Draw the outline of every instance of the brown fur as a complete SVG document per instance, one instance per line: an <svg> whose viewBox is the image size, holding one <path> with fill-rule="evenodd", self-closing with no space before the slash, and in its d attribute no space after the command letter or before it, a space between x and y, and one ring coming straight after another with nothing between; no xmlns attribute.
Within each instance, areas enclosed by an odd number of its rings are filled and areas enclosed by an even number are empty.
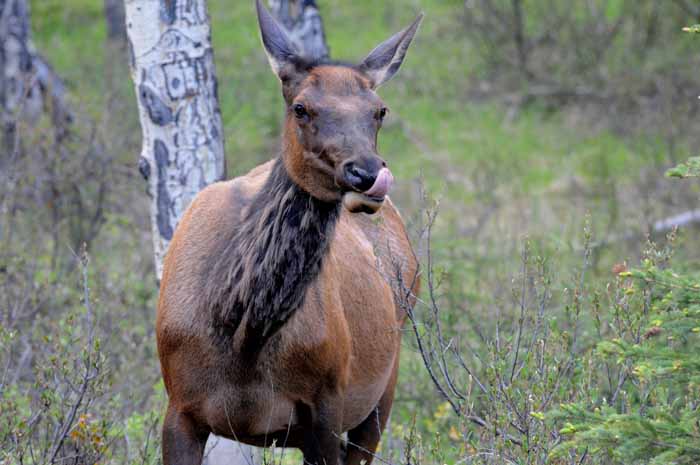
<svg viewBox="0 0 700 465"><path fill-rule="evenodd" d="M269 186L268 180L276 162L269 162L238 178L209 186L197 196L179 223L165 261L156 325L159 356L170 403L164 426L164 465L196 465L209 432L251 444L300 447L308 463L333 463L339 456L339 434L348 430L350 441L359 443L357 448L349 443L346 462L353 465L372 458L363 449L374 451L385 423L391 407L397 372L402 327L405 317L396 283L396 266L401 270L400 280L417 291L417 264L400 216L388 198L376 215L352 214L342 208L331 232L332 236L317 274L305 289L302 305L292 311L276 333L260 347L253 365L237 347L237 341L244 336L251 311L246 312L224 347L212 334L213 319L207 296L227 282L211 274L214 260L238 257L226 241L242 239L230 232L240 230L244 221L254 221L263 214L250 209ZM353 151L330 145L311 153L302 130L291 114L286 115L282 161L289 177L305 192L324 202L339 203L343 191L337 176L340 164L358 150L376 150L376 126L367 140L354 141ZM322 66L311 71L295 96L315 108L333 107L336 117L342 114L348 124L359 124L355 116L377 106L378 99L361 73L346 67ZM244 273L250 272L254 263L243 266Z"/></svg>

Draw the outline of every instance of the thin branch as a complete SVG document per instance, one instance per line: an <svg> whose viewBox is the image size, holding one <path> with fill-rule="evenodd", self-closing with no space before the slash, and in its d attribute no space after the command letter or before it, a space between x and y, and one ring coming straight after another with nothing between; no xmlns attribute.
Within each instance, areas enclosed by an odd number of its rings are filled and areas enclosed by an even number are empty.
<svg viewBox="0 0 700 465"><path fill-rule="evenodd" d="M518 323L518 329L515 352L511 370L510 380L510 384L512 384L518 360L519 354L525 315L526 284L527 278L527 270L528 252L526 244L523 250L521 259L522 263L522 280L520 302L519 306L520 308L520 315Z"/></svg>
<svg viewBox="0 0 700 465"><path fill-rule="evenodd" d="M58 430L60 432L53 442L55 444L49 461L51 464L55 463L58 454L62 448L64 441L73 425L78 411L82 404L91 382L97 376L97 372L92 373L92 356L94 344L94 327L88 282L88 267L89 259L84 245L80 260L81 260L83 279L83 292L84 304L86 311L86 328L88 332L88 342L85 361L85 368L80 387L78 390L78 397L72 406L67 421L63 423L63 427Z"/></svg>

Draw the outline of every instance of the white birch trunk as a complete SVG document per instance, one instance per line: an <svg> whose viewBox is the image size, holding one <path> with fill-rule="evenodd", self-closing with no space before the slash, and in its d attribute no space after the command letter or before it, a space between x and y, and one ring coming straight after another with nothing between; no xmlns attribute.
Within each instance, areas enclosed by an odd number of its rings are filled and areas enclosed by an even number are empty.
<svg viewBox="0 0 700 465"><path fill-rule="evenodd" d="M56 139L60 141L65 135L72 116L65 102L65 88L62 82L45 59L36 50L32 41L29 6L27 0L0 0L0 113L2 117L3 149L12 155L16 150L16 127L19 120L34 124L44 112L48 112L54 124Z"/></svg>
<svg viewBox="0 0 700 465"><path fill-rule="evenodd" d="M210 38L210 26L206 0L125 0L126 23L131 60L132 77L135 85L143 135L143 141L139 169L147 181L151 202L151 215L156 273L159 280L162 274L163 259L180 217L196 194L207 185L223 179L225 175L224 141L218 100L216 75ZM255 451L248 446L221 439L215 439L211 436L205 461L208 465L249 465Z"/></svg>
<svg viewBox="0 0 700 465"><path fill-rule="evenodd" d="M136 90L143 136L143 142L139 168L148 183L151 200L151 213L156 271L159 279L162 273L163 259L178 222L189 203L202 188L225 177L225 166L223 136L217 94L217 84L210 35L209 19L205 0L126 0L126 19L131 61L132 76Z"/></svg>

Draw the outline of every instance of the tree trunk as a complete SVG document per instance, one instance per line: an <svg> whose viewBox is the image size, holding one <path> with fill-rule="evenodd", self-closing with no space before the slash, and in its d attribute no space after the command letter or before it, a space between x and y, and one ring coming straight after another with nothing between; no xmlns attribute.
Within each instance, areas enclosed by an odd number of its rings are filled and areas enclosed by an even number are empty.
<svg viewBox="0 0 700 465"><path fill-rule="evenodd" d="M33 125L45 111L49 113L52 119L57 140L61 140L66 134L71 115L65 101L65 88L62 81L43 57L38 54L32 42L29 5L26 0L0 0L0 111L2 115L3 150L10 155L16 155L17 147L17 124L21 119Z"/></svg>
<svg viewBox="0 0 700 465"><path fill-rule="evenodd" d="M164 256L179 219L190 202L200 190L209 184L223 179L225 175L224 147L219 106L217 99L217 84L210 35L209 19L205 0L126 0L126 14L132 73L136 90L143 136L143 143L139 169L148 182L151 201L151 213L156 271L160 280Z"/></svg>
<svg viewBox="0 0 700 465"><path fill-rule="evenodd" d="M126 39L126 30L124 4L124 0L104 0L104 11L107 28L107 36L108 40L118 42L124 42Z"/></svg>
<svg viewBox="0 0 700 465"><path fill-rule="evenodd" d="M270 0L271 13L285 26L290 37L301 52L308 58L323 59L329 57L329 51L326 40L322 19L315 0Z"/></svg>

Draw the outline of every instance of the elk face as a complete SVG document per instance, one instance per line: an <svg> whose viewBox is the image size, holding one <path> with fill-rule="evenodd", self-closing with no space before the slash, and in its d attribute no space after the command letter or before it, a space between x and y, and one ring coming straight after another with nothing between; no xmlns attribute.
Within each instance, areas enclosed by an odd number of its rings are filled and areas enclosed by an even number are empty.
<svg viewBox="0 0 700 465"><path fill-rule="evenodd" d="M257 0L258 17L263 43L273 70L282 82L283 95L287 106L284 159L286 169L293 181L313 196L326 201L342 201L348 211L374 213L381 207L393 181L393 177L385 161L378 155L377 136L388 110L376 92L377 88L392 77L398 71L422 18L422 14L411 25L378 46L357 66L309 61L300 55L285 31Z"/></svg>

